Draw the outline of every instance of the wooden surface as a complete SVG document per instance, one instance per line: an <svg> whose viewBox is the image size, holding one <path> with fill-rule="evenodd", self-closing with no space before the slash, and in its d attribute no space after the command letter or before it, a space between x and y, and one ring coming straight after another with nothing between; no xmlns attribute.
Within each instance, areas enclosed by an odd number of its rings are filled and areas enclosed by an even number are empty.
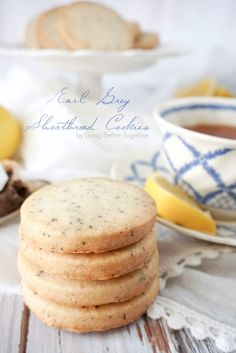
<svg viewBox="0 0 236 353"><path fill-rule="evenodd" d="M123 328L104 333L88 334L75 334L59 330L48 328L43 324L23 305L21 297L3 294L5 295L0 295L0 353L109 353L203 353L220 353L211 340L198 341L192 338L188 330L173 331L167 327L165 320L152 320L144 316L138 321Z"/></svg>

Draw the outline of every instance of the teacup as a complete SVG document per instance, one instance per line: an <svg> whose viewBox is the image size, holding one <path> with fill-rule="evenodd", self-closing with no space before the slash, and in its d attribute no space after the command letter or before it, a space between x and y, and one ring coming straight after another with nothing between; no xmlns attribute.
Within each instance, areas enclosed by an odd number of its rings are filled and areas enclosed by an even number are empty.
<svg viewBox="0 0 236 353"><path fill-rule="evenodd" d="M219 220L225 220L236 221L236 139L231 139L222 137L218 137L190 130L189 127L202 124L213 125L225 125L236 127L236 99L194 97L196 98L176 99L158 105L154 110L155 118L162 137L161 152L162 162L173 182L183 188L201 204L203 208L209 210L214 217Z"/></svg>

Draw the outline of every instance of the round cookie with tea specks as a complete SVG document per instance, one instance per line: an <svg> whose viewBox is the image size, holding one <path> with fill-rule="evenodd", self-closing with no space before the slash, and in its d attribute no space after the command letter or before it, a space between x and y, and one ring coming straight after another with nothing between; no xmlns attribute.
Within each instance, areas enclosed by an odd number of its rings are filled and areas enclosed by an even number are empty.
<svg viewBox="0 0 236 353"><path fill-rule="evenodd" d="M150 261L140 269L114 279L99 281L93 280L93 281L73 279L64 278L54 275L50 275L43 271L36 265L30 263L20 254L18 258L18 269L25 283L33 292L37 292L39 296L57 303L59 304L73 306L84 306L99 305L127 301L134 297L142 294L147 288L156 276L158 269L158 253L156 252L152 257Z"/></svg>
<svg viewBox="0 0 236 353"><path fill-rule="evenodd" d="M133 36L135 42L138 39L141 33L140 27L138 23L136 22L129 22L128 25Z"/></svg>
<svg viewBox="0 0 236 353"><path fill-rule="evenodd" d="M71 50L83 49L98 50L123 50L132 48L134 42L132 33L128 25L116 12L109 8L100 4L83 1L79 1L65 7L61 11L60 27L61 33Z"/></svg>
<svg viewBox="0 0 236 353"><path fill-rule="evenodd" d="M66 43L60 33L59 27L60 15L62 9L60 8L54 8L50 10L45 12L38 17L38 37L42 48L68 49L68 47Z"/></svg>
<svg viewBox="0 0 236 353"><path fill-rule="evenodd" d="M69 278L75 278L87 280L104 280L121 276L127 273L131 272L144 266L155 252L157 247L155 230L153 231L137 242L121 249L100 253L78 254L68 254L52 252L49 252L37 247L31 245L25 240L21 240L20 245L20 254L27 259L30 264L36 264L42 270L50 274L54 274Z"/></svg>
<svg viewBox="0 0 236 353"><path fill-rule="evenodd" d="M144 32L140 34L140 35L137 39L134 44L134 48L139 49L152 49L156 47L157 47L158 43L159 43L159 39L157 35L158 34L152 33Z"/></svg>
<svg viewBox="0 0 236 353"><path fill-rule="evenodd" d="M71 307L58 304L40 297L37 292L34 292L23 283L23 295L25 303L43 322L49 326L76 332L102 331L123 326L139 318L143 314L144 314L155 298L159 289L159 283L156 277L144 293L128 301L98 306L86 307Z"/></svg>
<svg viewBox="0 0 236 353"><path fill-rule="evenodd" d="M38 36L38 17L37 17L30 21L30 22L26 28L25 37L25 46L31 49L40 49L41 47Z"/></svg>
<svg viewBox="0 0 236 353"><path fill-rule="evenodd" d="M74 180L61 182L49 185L34 193L26 200L21 208L21 236L29 243L45 250L66 253L76 253L103 252L121 248L138 241L151 231L155 223L156 215L156 206L154 201L143 189L126 182L119 181L106 178L85 178Z"/></svg>

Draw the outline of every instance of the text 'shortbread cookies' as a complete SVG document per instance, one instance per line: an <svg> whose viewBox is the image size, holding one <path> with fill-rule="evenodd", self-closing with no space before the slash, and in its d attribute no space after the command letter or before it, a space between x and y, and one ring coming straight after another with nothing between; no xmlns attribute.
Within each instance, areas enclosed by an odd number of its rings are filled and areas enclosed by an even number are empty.
<svg viewBox="0 0 236 353"><path fill-rule="evenodd" d="M127 274L118 278L100 281L83 280L64 278L55 275L53 276L48 274L37 266L30 263L20 254L18 258L18 266L20 273L26 284L33 292L37 292L39 296L58 303L59 304L71 306L87 306L100 305L125 301L129 300L134 297L140 295L145 291L156 276L158 261L158 253L156 252L148 263L140 269Z"/></svg>
<svg viewBox="0 0 236 353"><path fill-rule="evenodd" d="M103 252L124 247L138 241L151 231L155 223L156 213L156 206L154 201L143 189L127 183L110 179L102 178L85 178L68 182L56 183L48 186L36 192L26 200L21 209L21 234L22 238L32 245L45 250L66 253L79 252L77 253Z"/></svg>
<svg viewBox="0 0 236 353"><path fill-rule="evenodd" d="M124 248L102 253L76 254L67 254L52 252L48 252L36 247L31 246L25 240L21 240L20 253L31 263L35 263L44 271L50 274L55 274L63 277L74 278L89 280L103 280L118 277L142 267L148 262L156 250L156 235L154 230L139 241Z"/></svg>
<svg viewBox="0 0 236 353"><path fill-rule="evenodd" d="M67 307L42 298L35 292L30 289L23 283L23 292L25 303L43 322L52 327L66 329L70 331L77 332L102 331L122 326L139 318L143 314L144 314L157 295L159 288L159 284L157 278L155 278L145 292L140 295L130 300L120 303L106 304L106 305L87 307Z"/></svg>

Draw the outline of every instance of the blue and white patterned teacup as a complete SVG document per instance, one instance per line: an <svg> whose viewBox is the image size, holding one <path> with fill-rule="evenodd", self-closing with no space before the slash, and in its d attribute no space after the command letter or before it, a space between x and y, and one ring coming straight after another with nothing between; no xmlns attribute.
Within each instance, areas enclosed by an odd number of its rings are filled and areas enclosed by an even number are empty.
<svg viewBox="0 0 236 353"><path fill-rule="evenodd" d="M219 124L228 125L236 127L236 99L194 97L196 98L176 99L158 105L154 110L154 114L162 137L161 154L162 162L174 182L182 187L199 202L202 206L210 211L216 219L227 220L236 220L236 139L230 139L217 137L189 130L183 127L201 124Z"/></svg>

